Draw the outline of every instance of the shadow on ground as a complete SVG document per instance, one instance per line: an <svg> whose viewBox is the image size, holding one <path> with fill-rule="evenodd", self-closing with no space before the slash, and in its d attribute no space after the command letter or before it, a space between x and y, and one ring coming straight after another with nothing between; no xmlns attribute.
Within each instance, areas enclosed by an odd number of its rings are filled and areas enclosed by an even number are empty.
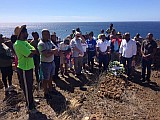
<svg viewBox="0 0 160 120"><path fill-rule="evenodd" d="M142 82L141 79L141 72L137 71L135 71L133 76L133 80L130 81L137 84L138 84L144 87L147 87L155 91L160 91L160 86L155 82L153 82L154 80L153 81L154 77L152 78L151 82Z"/></svg>
<svg viewBox="0 0 160 120"><path fill-rule="evenodd" d="M47 102L50 106L56 113L56 114L60 114L64 112L65 111L67 107L66 102L67 104L65 97L58 91L54 88L53 89L50 95L52 96L52 99L47 99Z"/></svg>

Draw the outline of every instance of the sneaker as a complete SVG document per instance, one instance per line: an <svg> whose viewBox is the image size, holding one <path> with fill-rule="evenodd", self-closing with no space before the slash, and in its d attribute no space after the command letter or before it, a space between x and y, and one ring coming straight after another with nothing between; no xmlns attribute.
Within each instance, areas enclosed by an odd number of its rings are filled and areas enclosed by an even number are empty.
<svg viewBox="0 0 160 120"><path fill-rule="evenodd" d="M128 80L132 80L132 78L131 77L127 77Z"/></svg>
<svg viewBox="0 0 160 120"><path fill-rule="evenodd" d="M12 90L16 89L16 87L12 85L10 86L9 87L9 91L14 91Z"/></svg>
<svg viewBox="0 0 160 120"><path fill-rule="evenodd" d="M148 83L152 81L148 78L146 78L146 80Z"/></svg>
<svg viewBox="0 0 160 120"><path fill-rule="evenodd" d="M56 83L52 83L52 87L55 88L56 88Z"/></svg>
<svg viewBox="0 0 160 120"><path fill-rule="evenodd" d="M72 68L70 68L70 71L74 71L74 69Z"/></svg>
<svg viewBox="0 0 160 120"><path fill-rule="evenodd" d="M8 88L5 88L4 90L5 92L9 92L10 90L9 86Z"/></svg>
<svg viewBox="0 0 160 120"><path fill-rule="evenodd" d="M147 81L143 78L140 80L143 82Z"/></svg>
<svg viewBox="0 0 160 120"><path fill-rule="evenodd" d="M86 70L84 68L81 73L86 74Z"/></svg>

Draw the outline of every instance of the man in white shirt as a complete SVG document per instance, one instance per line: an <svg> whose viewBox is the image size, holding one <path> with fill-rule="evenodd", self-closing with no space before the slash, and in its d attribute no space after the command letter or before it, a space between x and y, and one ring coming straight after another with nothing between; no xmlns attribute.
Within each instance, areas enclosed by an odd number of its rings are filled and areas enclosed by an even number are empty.
<svg viewBox="0 0 160 120"><path fill-rule="evenodd" d="M97 46L97 52L99 52L99 69L101 73L102 63L103 65L103 71L106 71L108 67L108 63L107 65L109 59L108 56L109 53L110 55L110 42L107 40L106 39L105 34L102 34L100 38L102 38L98 40L97 44L96 48Z"/></svg>
<svg viewBox="0 0 160 120"><path fill-rule="evenodd" d="M131 71L131 67L132 61L134 58L136 54L137 50L136 42L131 39L130 37L130 33L126 32L128 33L125 33L125 39L122 40L121 44L119 49L120 57L125 68L127 73L128 79L131 79L131 75L130 77ZM126 64L127 61L127 66Z"/></svg>
<svg viewBox="0 0 160 120"><path fill-rule="evenodd" d="M81 75L82 68L83 64L83 59L84 53L82 45L82 42L85 42L85 40L83 36L82 36L80 32L76 32L75 37L75 38L71 40L70 44L73 52L72 51L73 54L72 55L74 59L74 67L76 75L77 76Z"/></svg>

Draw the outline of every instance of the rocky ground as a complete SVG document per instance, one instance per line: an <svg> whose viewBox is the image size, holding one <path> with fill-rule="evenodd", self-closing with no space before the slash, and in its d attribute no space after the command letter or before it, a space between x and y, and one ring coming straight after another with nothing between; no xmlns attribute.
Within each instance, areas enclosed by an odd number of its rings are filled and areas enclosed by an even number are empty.
<svg viewBox="0 0 160 120"><path fill-rule="evenodd" d="M152 74L151 83L142 83L140 80L140 70L135 71L133 81L127 81L125 76L115 77L109 74L101 74L100 77L97 73L97 69L95 69L94 74L84 74L77 78L71 73L63 77L61 76L61 80L55 80L57 86L52 95L53 99L47 102L43 97L43 93L41 89L38 93L35 81L34 88L34 95L37 108L39 112L35 114L28 114L26 113L24 97L23 93L20 89L18 83L17 77L14 71L13 82L16 88L14 93L13 91L9 97L5 98L4 91L1 84L0 95L1 93L0 100L0 120L61 120L159 120L160 118L160 71L153 71ZM1 79L1 73L0 76Z"/></svg>

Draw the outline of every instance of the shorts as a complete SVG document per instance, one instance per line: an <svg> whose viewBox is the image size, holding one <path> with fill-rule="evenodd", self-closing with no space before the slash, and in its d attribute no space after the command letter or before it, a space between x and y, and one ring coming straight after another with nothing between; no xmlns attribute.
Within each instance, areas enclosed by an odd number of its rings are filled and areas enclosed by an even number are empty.
<svg viewBox="0 0 160 120"><path fill-rule="evenodd" d="M55 76L55 62L53 61L51 62L41 62L42 78L42 80L50 80L50 79L54 74Z"/></svg>

